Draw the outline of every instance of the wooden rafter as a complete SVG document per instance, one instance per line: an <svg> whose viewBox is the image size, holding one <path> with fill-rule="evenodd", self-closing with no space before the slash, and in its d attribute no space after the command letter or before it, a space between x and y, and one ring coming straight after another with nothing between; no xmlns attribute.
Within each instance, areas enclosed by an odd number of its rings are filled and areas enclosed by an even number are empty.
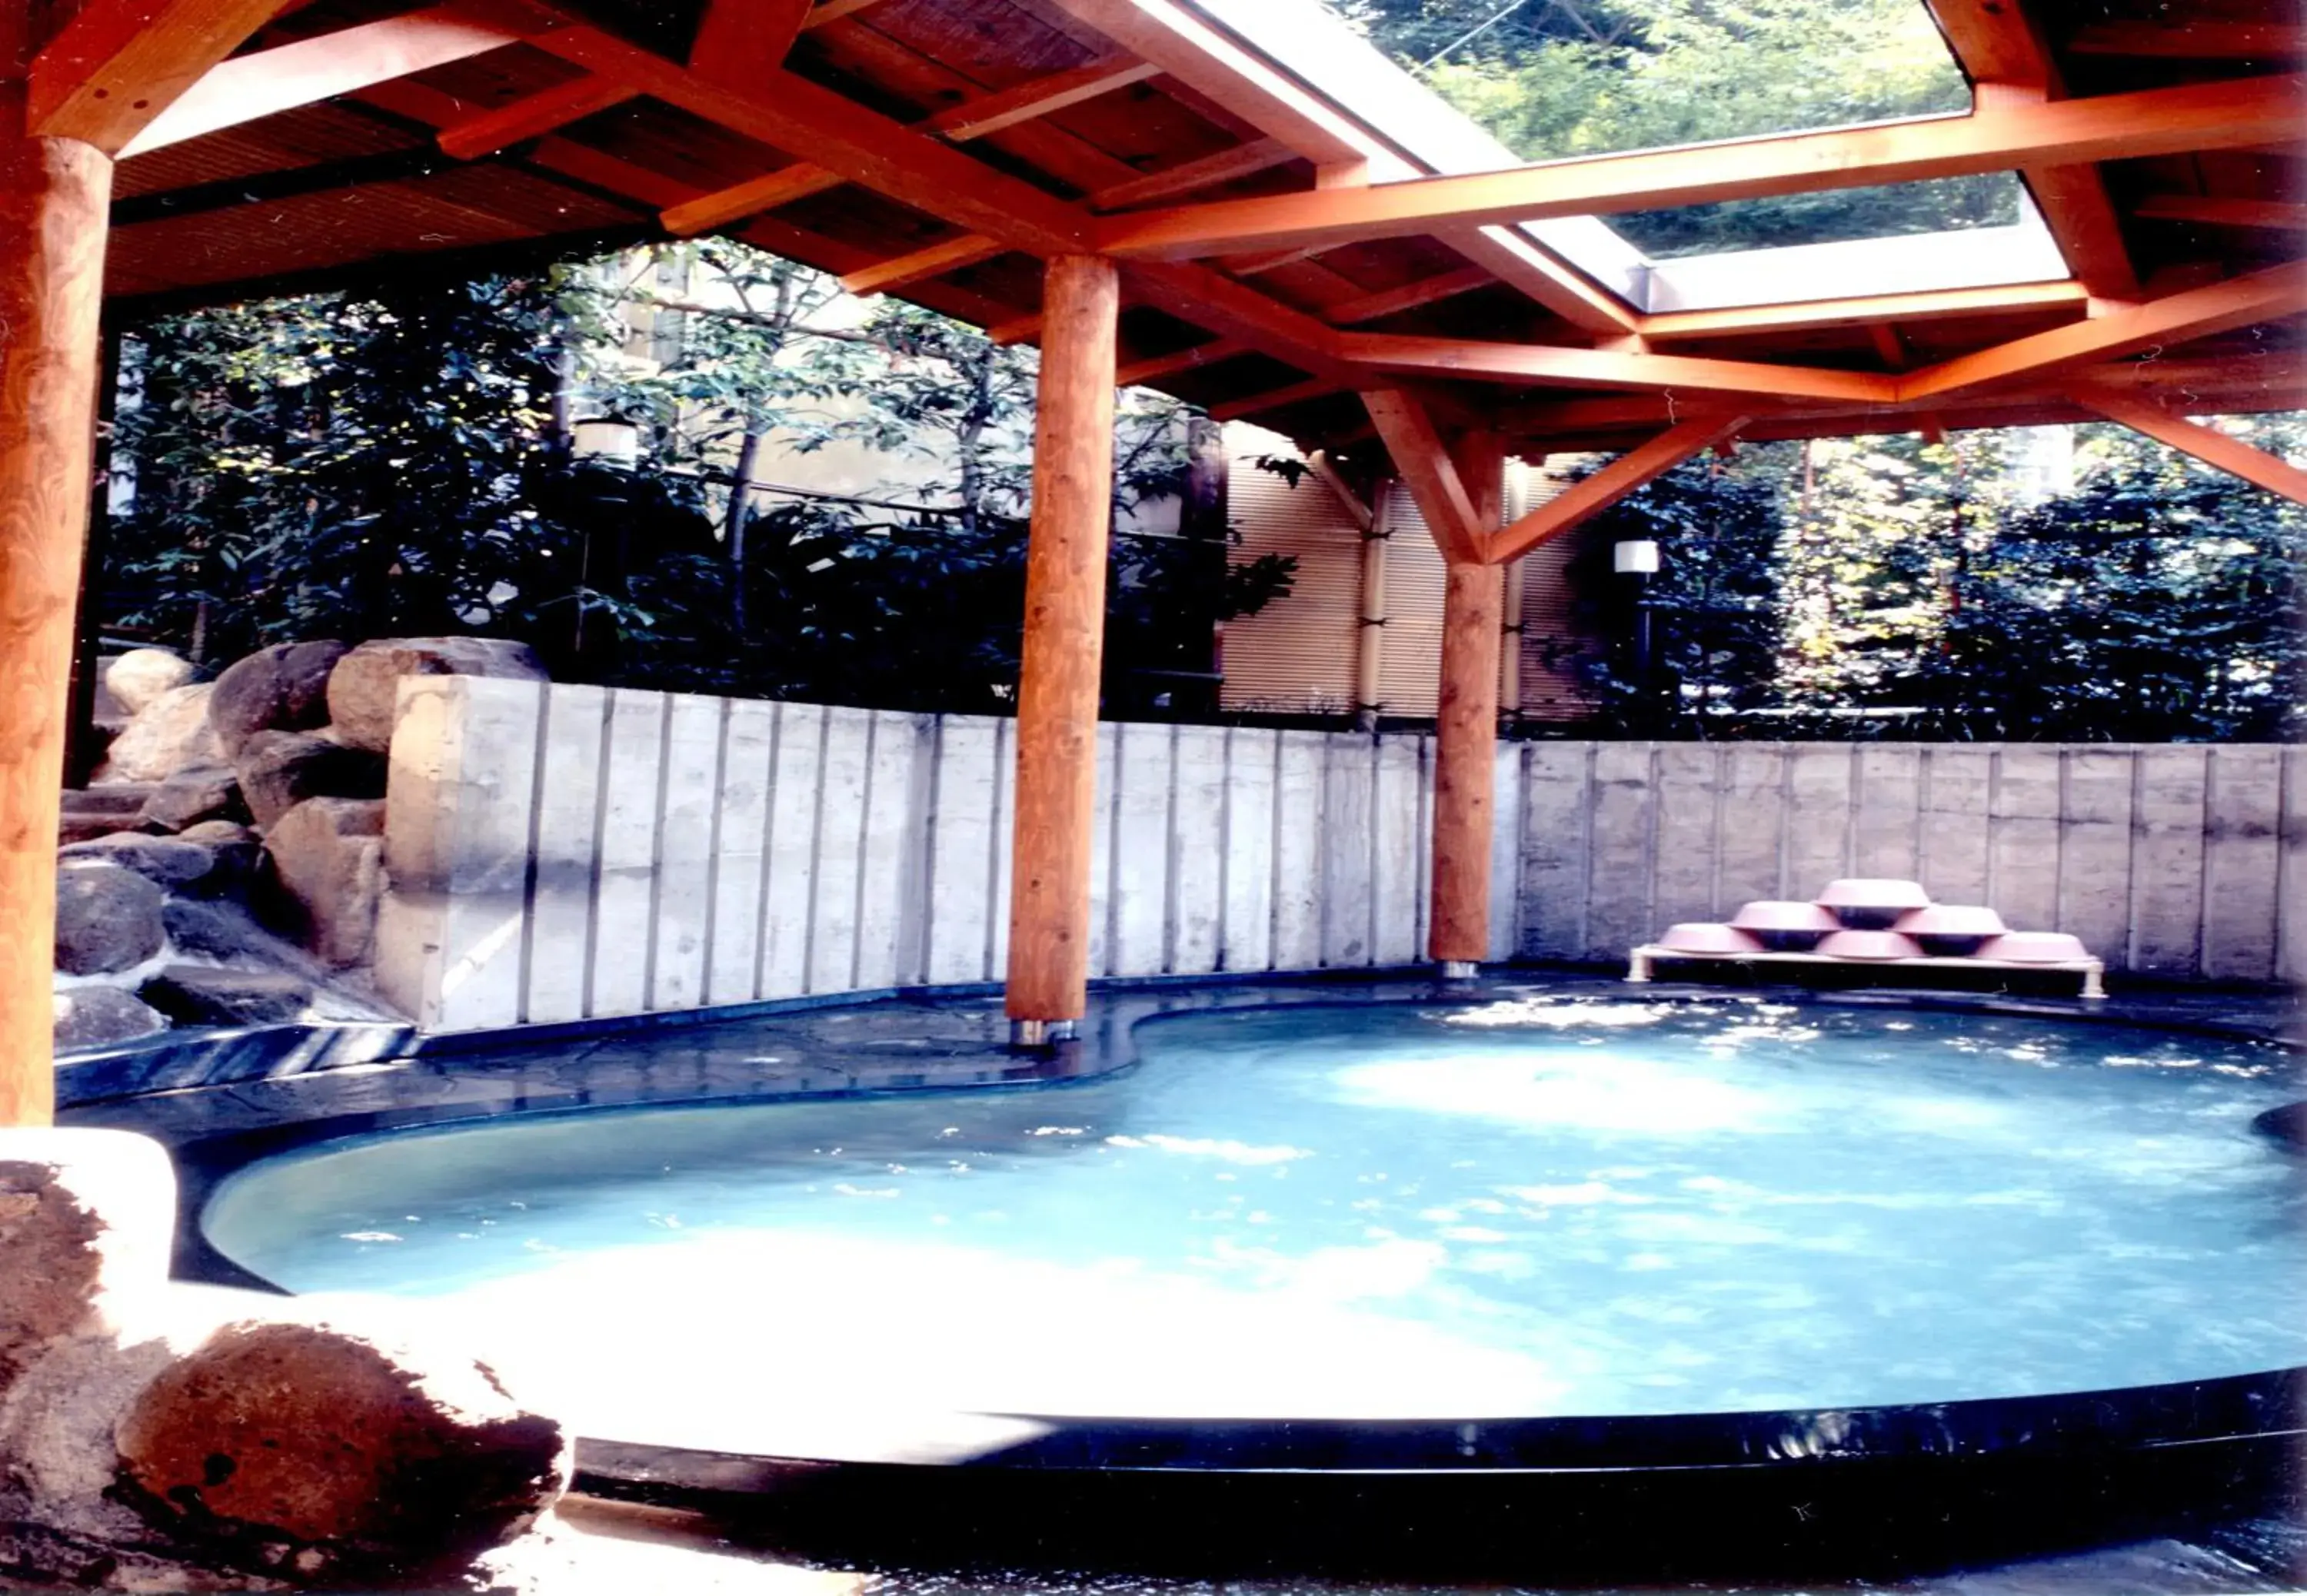
<svg viewBox="0 0 2307 1596"><path fill-rule="evenodd" d="M440 149L455 158L471 160L549 132L634 98L634 91L626 86L587 74L523 98L494 110L477 114L442 129L438 135Z"/></svg>
<svg viewBox="0 0 2307 1596"><path fill-rule="evenodd" d="M1227 360L1246 352L1244 346L1232 340L1220 338L1166 354L1119 365L1117 371L1117 386L1128 387L1150 383Z"/></svg>
<svg viewBox="0 0 2307 1596"><path fill-rule="evenodd" d="M2174 414L2148 401L2080 385L2072 394L2077 404L2213 466L2299 503L2307 504L2307 472L2238 439Z"/></svg>
<svg viewBox="0 0 2307 1596"><path fill-rule="evenodd" d="M1877 374L1711 358L1380 334L1347 334L1340 335L1341 354L1374 371L1464 378L1522 386L1618 387L1728 393L1777 399L1817 399L1888 404L1898 399L1896 384Z"/></svg>
<svg viewBox="0 0 2307 1596"><path fill-rule="evenodd" d="M2025 0L1931 0L1932 7L1961 65L1973 81L1980 107L2067 98L2063 81ZM2118 218L2100 173L2092 166L2034 163L2020 171L2052 235L2077 277L2101 296L2125 297L2137 293L2138 282Z"/></svg>
<svg viewBox="0 0 2307 1596"><path fill-rule="evenodd" d="M811 10L811 0L708 0L689 54L691 67L718 81L744 85L782 66Z"/></svg>
<svg viewBox="0 0 2307 1596"><path fill-rule="evenodd" d="M2034 335L1917 370L1898 383L1900 402L1912 402L2003 382L2092 360L2114 359L2157 346L2175 343L2307 312L2307 274L2295 265L2287 265L2153 300L2093 320Z"/></svg>
<svg viewBox="0 0 2307 1596"><path fill-rule="evenodd" d="M1506 226L1490 226L1443 231L1438 236L1457 252L1489 270L1497 278L1585 333L1604 337L1621 336L1636 329L1639 313L1614 295L1588 281L1581 272L1555 258L1530 238Z"/></svg>
<svg viewBox="0 0 2307 1596"><path fill-rule="evenodd" d="M1088 206L1097 211L1118 211L1180 197L1258 174L1299 158L1278 140L1258 139L1094 192L1089 196Z"/></svg>
<svg viewBox="0 0 2307 1596"><path fill-rule="evenodd" d="M967 235L847 274L841 278L844 290L861 298L897 290L989 260L1007 252L1002 243L981 235Z"/></svg>
<svg viewBox="0 0 2307 1596"><path fill-rule="evenodd" d="M1923 292L1645 315L1639 325L1642 337L1651 341L1747 335L1773 331L1864 326L1880 320L1924 321L2008 312L2085 310L2090 294L2080 283L2070 281Z"/></svg>
<svg viewBox="0 0 2307 1596"><path fill-rule="evenodd" d="M1364 405L1438 547L1450 561L1480 563L1486 559L1490 536L1443 437L1425 405L1415 397L1396 389L1374 389L1362 393Z"/></svg>
<svg viewBox="0 0 2307 1596"><path fill-rule="evenodd" d="M1376 292L1331 304L1321 312L1331 324L1342 327L1373 321L1494 286L1497 278L1482 267L1470 267L1419 279L1393 289Z"/></svg>
<svg viewBox="0 0 2307 1596"><path fill-rule="evenodd" d="M665 209L660 216L661 225L674 236L690 236L842 186L845 179L812 163L799 163Z"/></svg>
<svg viewBox="0 0 2307 1596"><path fill-rule="evenodd" d="M1493 563L1508 563L1548 540L1568 531L1623 499L1681 463L1734 437L1751 419L1745 415L1728 414L1685 422L1638 447L1568 488L1497 534L1488 542L1485 557Z"/></svg>
<svg viewBox="0 0 2307 1596"><path fill-rule="evenodd" d="M2004 107L1968 115L1558 162L1480 174L1409 179L1362 188L1218 201L1107 218L1097 230L1097 247L1124 256L1177 258L1404 235L1544 218L1621 212L1977 174L2031 164L2058 165L2254 146L2292 137L2307 107L2307 81L2287 75Z"/></svg>
<svg viewBox="0 0 2307 1596"><path fill-rule="evenodd" d="M25 128L32 135L75 139L115 154L290 3L285 0L86 0L32 63L28 77Z"/></svg>
<svg viewBox="0 0 2307 1596"><path fill-rule="evenodd" d="M935 115L923 124L956 143L974 141L1026 122L1041 118L1158 75L1160 68L1125 55L1116 55L974 98Z"/></svg>
<svg viewBox="0 0 2307 1596"><path fill-rule="evenodd" d="M125 158L496 49L519 40L520 34L491 22L476 21L456 7L443 4L235 57L216 64L142 126L118 152Z"/></svg>
<svg viewBox="0 0 2307 1596"><path fill-rule="evenodd" d="M2148 195L2132 208L2132 215L2144 219L2181 221L2217 226L2287 232L2307 231L2307 205L2273 201L2168 193Z"/></svg>
<svg viewBox="0 0 2307 1596"><path fill-rule="evenodd" d="M845 19L880 4L883 0L819 0L802 23L803 30L814 30Z"/></svg>
<svg viewBox="0 0 2307 1596"><path fill-rule="evenodd" d="M1213 420L1223 422L1274 411L1346 391L1343 384L1325 379L1310 379L1305 381L1211 405L1207 412Z"/></svg>

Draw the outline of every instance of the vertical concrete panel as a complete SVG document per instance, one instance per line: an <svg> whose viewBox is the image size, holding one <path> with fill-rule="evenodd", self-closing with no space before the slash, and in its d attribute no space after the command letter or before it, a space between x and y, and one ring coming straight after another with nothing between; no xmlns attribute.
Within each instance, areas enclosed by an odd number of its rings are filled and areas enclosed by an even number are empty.
<svg viewBox="0 0 2307 1596"><path fill-rule="evenodd" d="M1273 849L1274 874L1273 968L1284 971L1320 969L1323 961L1323 886L1328 823L1325 811L1327 738L1317 732L1281 731Z"/></svg>
<svg viewBox="0 0 2307 1596"><path fill-rule="evenodd" d="M1532 959L1574 960L1587 957L1586 897L1591 814L1590 769L1596 746L1588 743L1542 742L1530 745L1520 818L1520 953Z"/></svg>
<svg viewBox="0 0 2307 1596"><path fill-rule="evenodd" d="M2056 920L2060 900L2061 759L2056 748L2014 746L2001 748L1995 755L1989 837L1993 905L2013 929L2050 930Z"/></svg>
<svg viewBox="0 0 2307 1596"><path fill-rule="evenodd" d="M760 959L760 936L777 704L732 699L726 704L711 888L712 908L705 1001L714 1006L746 1003L756 998Z"/></svg>
<svg viewBox="0 0 2307 1596"><path fill-rule="evenodd" d="M408 678L399 683L397 723L388 787L387 873L391 887L380 918L379 990L430 1029L466 1029L516 1024L520 1017L535 784L544 688L537 683L459 678Z"/></svg>
<svg viewBox="0 0 2307 1596"><path fill-rule="evenodd" d="M997 780L992 832L994 852L992 869L992 897L988 938L989 979L1006 979L1009 929L1009 910L1014 841L1016 772L1016 721L1004 718L995 722L997 741L995 765ZM1097 878L1093 871L1093 892ZM1093 912L1093 926L1098 924Z"/></svg>
<svg viewBox="0 0 2307 1596"><path fill-rule="evenodd" d="M645 1012L649 994L659 810L668 704L665 694L618 689L612 692L600 824L599 877L591 959L591 1016L601 1017Z"/></svg>
<svg viewBox="0 0 2307 1596"><path fill-rule="evenodd" d="M1433 850L1435 792L1437 777L1437 738L1423 734L1416 739L1419 772L1417 851L1415 958L1419 961L1428 961L1430 947L1434 870ZM1516 891L1513 909L1519 935L1520 899L1520 812L1500 813L1497 826L1516 855Z"/></svg>
<svg viewBox="0 0 2307 1596"><path fill-rule="evenodd" d="M545 1024L574 1021L585 1017L588 949L593 926L596 832L603 791L603 765L609 694L596 686L553 685L546 691L533 858L530 942L524 1019L530 1023Z"/></svg>
<svg viewBox="0 0 2307 1596"><path fill-rule="evenodd" d="M666 762L662 786L659 849L652 928L654 949L649 1007L656 1011L692 1009L703 1003L714 873L722 724L726 700L681 695L667 699Z"/></svg>
<svg viewBox="0 0 2307 1596"><path fill-rule="evenodd" d="M1994 772L1994 752L1983 747L1934 747L1925 749L1921 777L1923 801L1920 879L1937 901L1995 906L1991 890L1988 839Z"/></svg>
<svg viewBox="0 0 2307 1596"><path fill-rule="evenodd" d="M870 711L837 707L828 710L821 769L813 904L807 986L808 993L838 993L854 989L859 946L859 904L874 715Z"/></svg>
<svg viewBox="0 0 2307 1596"><path fill-rule="evenodd" d="M1857 747L1856 838L1854 849L1856 873L1863 876L1919 880L1922 749L1911 745L1863 745Z"/></svg>
<svg viewBox="0 0 2307 1596"><path fill-rule="evenodd" d="M1227 774L1227 734L1223 728L1180 726L1176 729L1169 871L1170 970L1180 974L1206 974L1219 969L1223 926L1228 833L1224 791Z"/></svg>
<svg viewBox="0 0 2307 1596"><path fill-rule="evenodd" d="M1657 929L1651 903L1654 746L1648 743L1603 743L1595 749L1586 958L1600 961L1624 959L1630 948L1650 941Z"/></svg>
<svg viewBox="0 0 2307 1596"><path fill-rule="evenodd" d="M810 952L816 892L816 853L820 783L828 713L819 705L780 704L776 765L771 789L767 878L764 899L759 991L764 999L795 997L809 991Z"/></svg>
<svg viewBox="0 0 2307 1596"><path fill-rule="evenodd" d="M2064 773L2062 820L2060 900L2056 927L2080 937L2091 952L2119 969L2127 955L2131 885L2131 811L2135 756L2131 750L2078 748L2063 750Z"/></svg>
<svg viewBox="0 0 2307 1596"><path fill-rule="evenodd" d="M1788 806L1783 895L1798 900L1814 898L1831 880L1849 875L1854 811L1855 761L1848 747L1789 745L1787 779Z"/></svg>
<svg viewBox="0 0 2307 1596"><path fill-rule="evenodd" d="M2202 974L2213 979L2265 981L2275 976L2278 877L2281 861L2282 749L2270 746L2230 746L2212 748L2208 755Z"/></svg>
<svg viewBox="0 0 2307 1596"><path fill-rule="evenodd" d="M1714 919L1722 748L1706 743L1661 744L1657 754L1657 818L1650 935L1676 922Z"/></svg>
<svg viewBox="0 0 2307 1596"><path fill-rule="evenodd" d="M1373 939L1375 820L1373 807L1376 759L1376 742L1368 737L1334 734L1325 738L1323 824L1321 834L1322 963L1325 967L1361 967L1374 962Z"/></svg>
<svg viewBox="0 0 2307 1596"><path fill-rule="evenodd" d="M999 722L983 718L948 717L939 730L930 841L931 853L925 979L933 985L973 983L995 978L988 961L991 941L988 934L994 900L995 825L999 786L997 766Z"/></svg>
<svg viewBox="0 0 2307 1596"><path fill-rule="evenodd" d="M1376 788L1374 811L1375 845L1373 962L1393 966L1415 961L1421 954L1418 934L1420 875L1418 858L1421 773L1417 739L1405 735L1383 738L1376 743Z"/></svg>
<svg viewBox="0 0 2307 1596"><path fill-rule="evenodd" d="M1121 727L1111 722L1099 725L1093 778L1097 816L1093 833L1088 972L1093 978L1114 974L1112 923L1115 900L1115 854L1120 800L1119 769Z"/></svg>
<svg viewBox="0 0 2307 1596"><path fill-rule="evenodd" d="M907 948L907 930L917 923L908 909L920 901L927 839L925 794L915 783L927 751L921 747L927 717L886 712L872 715L864 820L859 869L858 949L852 981L857 990L880 990L913 980L917 935Z"/></svg>
<svg viewBox="0 0 2307 1596"><path fill-rule="evenodd" d="M2278 935L2277 978L2295 987L2307 987L2307 747L2292 747L2283 750L2283 807L2278 871L2277 926Z"/></svg>
<svg viewBox="0 0 2307 1596"><path fill-rule="evenodd" d="M1788 891L1784 878L1788 822L1785 795L1788 780L1788 750L1780 744L1736 744L1724 750L1720 801L1720 826L1718 846L1717 894L1722 917L1732 917L1745 902L1781 899ZM1817 891L1815 883L1801 895Z"/></svg>
<svg viewBox="0 0 2307 1596"><path fill-rule="evenodd" d="M2208 750L2199 745L2144 747L2139 750L2133 816L2130 969L2137 973L2184 977L2198 973L2200 963L2204 883Z"/></svg>
<svg viewBox="0 0 2307 1596"><path fill-rule="evenodd" d="M1521 887L1521 838L1518 819L1521 812L1526 745L1502 742L1497 750L1491 847L1488 958L1499 962L1514 957L1518 940ZM1423 926L1415 940L1419 956L1423 956ZM1422 890L1416 895L1422 904L1426 895ZM1421 840L1418 846L1424 850L1429 845Z"/></svg>
<svg viewBox="0 0 2307 1596"><path fill-rule="evenodd" d="M1111 974L1127 977L1164 973L1173 765L1172 729L1168 724L1123 723L1115 728L1119 736L1112 887Z"/></svg>
<svg viewBox="0 0 2307 1596"><path fill-rule="evenodd" d="M1248 728L1226 730L1224 897L1219 969L1227 971L1259 971L1274 968L1275 775L1281 733Z"/></svg>

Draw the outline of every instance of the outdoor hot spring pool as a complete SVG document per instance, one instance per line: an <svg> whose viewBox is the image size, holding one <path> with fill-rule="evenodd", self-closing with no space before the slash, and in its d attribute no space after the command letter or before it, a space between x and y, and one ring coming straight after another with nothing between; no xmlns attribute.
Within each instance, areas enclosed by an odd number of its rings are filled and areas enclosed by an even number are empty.
<svg viewBox="0 0 2307 1596"><path fill-rule="evenodd" d="M587 1435L635 1438L654 1429L729 1449L797 1410L1199 1419L1635 1416L1929 1404L2200 1381L2307 1364L2307 1244L2301 1163L2251 1122L2301 1093L2293 1059L2270 1045L2098 1023L1912 1008L1532 998L1475 1006L1323 1005L1157 1018L1138 1027L1135 1067L1076 1085L557 1113L321 1142L228 1176L201 1221L223 1255L287 1290L416 1298L545 1383Z"/></svg>

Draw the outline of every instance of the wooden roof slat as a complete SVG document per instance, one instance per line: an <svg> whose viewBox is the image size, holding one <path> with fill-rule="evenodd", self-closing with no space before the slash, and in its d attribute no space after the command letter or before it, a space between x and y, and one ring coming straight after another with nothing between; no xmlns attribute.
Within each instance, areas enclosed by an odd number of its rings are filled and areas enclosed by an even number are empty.
<svg viewBox="0 0 2307 1596"><path fill-rule="evenodd" d="M956 143L970 141L1035 120L1159 75L1160 68L1126 55L1114 55L1069 70L1041 77L972 100L933 115L924 125Z"/></svg>
<svg viewBox="0 0 2307 1596"><path fill-rule="evenodd" d="M980 235L968 235L845 275L841 280L844 290L861 298L893 291L990 260L1008 251L1000 242Z"/></svg>
<svg viewBox="0 0 2307 1596"><path fill-rule="evenodd" d="M2307 205L2275 201L2165 193L2147 196L2131 208L2133 215L2143 219L2179 221L2217 226L2288 232L2307 231Z"/></svg>
<svg viewBox="0 0 2307 1596"><path fill-rule="evenodd" d="M665 208L660 220L667 232L676 236L690 236L843 186L845 179L812 163L803 162Z"/></svg>
<svg viewBox="0 0 2307 1596"><path fill-rule="evenodd" d="M588 74L525 97L502 107L476 115L442 129L437 136L441 149L458 158L470 160L551 132L630 100L636 91L625 85Z"/></svg>
<svg viewBox="0 0 2307 1596"><path fill-rule="evenodd" d="M86 0L31 63L27 83L26 129L31 135L77 139L115 154L291 2L276 0Z"/></svg>
<svg viewBox="0 0 2307 1596"><path fill-rule="evenodd" d="M1636 210L1980 174L2032 163L2060 164L2243 147L2286 138L2307 110L2307 81L2290 74L2000 108L1968 115L1557 162L1488 173L1412 179L1363 188L1230 201L1110 218L1099 228L1098 247L1120 255L1171 258L1429 232L1441 228Z"/></svg>

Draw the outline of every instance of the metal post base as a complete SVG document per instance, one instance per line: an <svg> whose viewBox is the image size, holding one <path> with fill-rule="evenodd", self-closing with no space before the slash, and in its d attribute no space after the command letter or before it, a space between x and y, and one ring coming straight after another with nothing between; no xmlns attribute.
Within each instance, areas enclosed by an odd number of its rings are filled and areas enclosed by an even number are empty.
<svg viewBox="0 0 2307 1596"><path fill-rule="evenodd" d="M1448 981L1468 981L1477 978L1479 968L1475 961L1445 960L1440 962L1440 978Z"/></svg>
<svg viewBox="0 0 2307 1596"><path fill-rule="evenodd" d="M1042 1049L1078 1038L1077 1022L1073 1020L1012 1020L1010 1023L1010 1046L1019 1049Z"/></svg>

